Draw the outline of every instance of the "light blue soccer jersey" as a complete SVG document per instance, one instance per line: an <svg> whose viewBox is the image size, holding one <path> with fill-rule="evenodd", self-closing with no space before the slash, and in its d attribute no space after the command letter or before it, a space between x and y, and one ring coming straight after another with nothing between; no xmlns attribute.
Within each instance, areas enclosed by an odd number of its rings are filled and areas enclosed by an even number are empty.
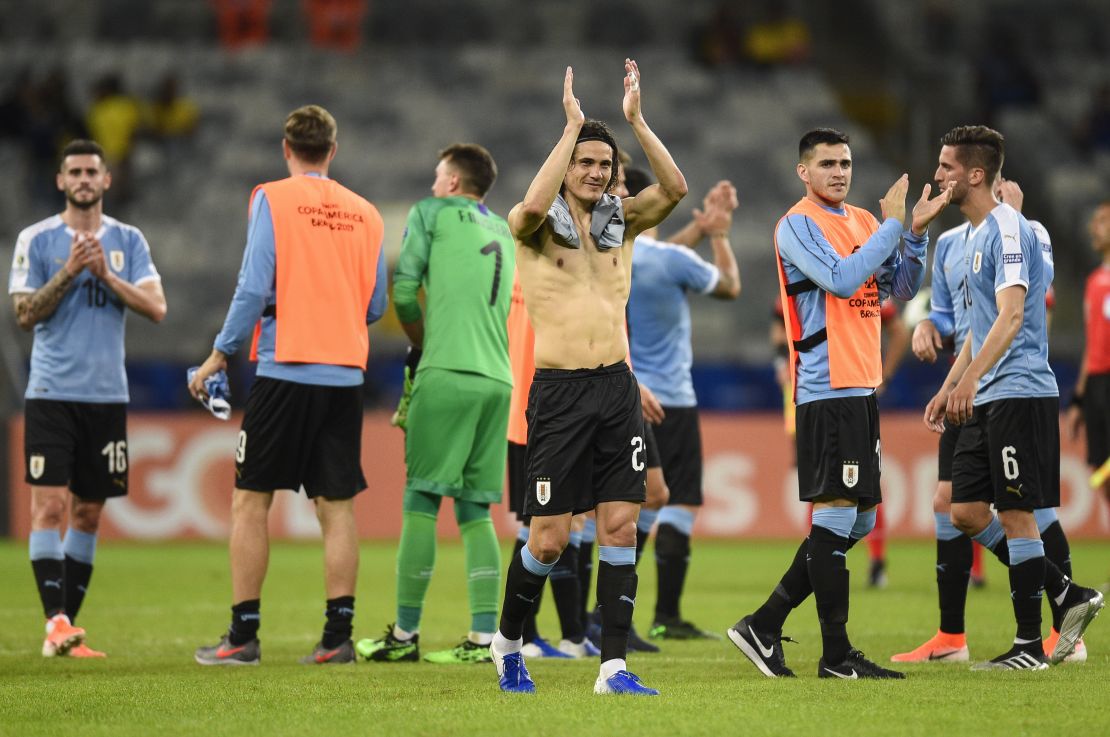
<svg viewBox="0 0 1110 737"><path fill-rule="evenodd" d="M965 282L971 265L971 257L968 249L971 226L966 222L945 232L938 238L932 273L931 310L928 319L933 322L940 335L954 338L954 353L958 355L968 332L970 323L970 313ZM1046 274L1047 283L1051 284L1054 274L1054 266L1051 239L1043 225L1037 221L1028 221L1039 243Z"/></svg>
<svg viewBox="0 0 1110 737"><path fill-rule="evenodd" d="M124 362L125 307L122 301L86 269L75 278L53 314L35 325L30 375L25 398L96 403L124 403L130 399ZM56 214L27 228L18 235L9 282L9 294L30 294L41 288L62 269L69 256L75 232ZM106 255L108 266L117 276L135 285L160 278L152 262L148 244L139 229L103 215L101 227L96 234Z"/></svg>
<svg viewBox="0 0 1110 737"><path fill-rule="evenodd" d="M928 236L916 237L895 218L886 219L874 234L851 255L843 258L829 242L815 222L804 214L796 213L783 218L776 232L776 241L788 285L809 279L820 288L800 293L794 297L801 326L801 337L805 338L826 327L826 292L847 299L869 278L874 274L880 303L890 296L905 301L913 298L923 283ZM867 396L875 390L865 387L835 389L831 387L827 340L798 355L795 404L838 397ZM848 218L847 210L825 207L830 212Z"/></svg>
<svg viewBox="0 0 1110 737"><path fill-rule="evenodd" d="M972 356L978 354L987 335L998 316L996 293L1006 288L1017 286L1025 287L1023 324L1006 352L980 379L975 405L1007 398L1058 397L1057 383L1048 362L1048 343L1045 299L1051 271L1046 265L1043 247L1030 223L1008 204L998 204L969 236L970 269L965 299L970 302L970 327L972 335Z"/></svg>
<svg viewBox="0 0 1110 737"><path fill-rule="evenodd" d="M686 299L687 292L706 294L714 290L719 280L719 270L688 247L661 241L641 235L634 242L631 291L628 303L628 313L631 360L637 379L655 394L662 405L669 407L695 407L697 402L691 375L692 359L690 310Z"/></svg>

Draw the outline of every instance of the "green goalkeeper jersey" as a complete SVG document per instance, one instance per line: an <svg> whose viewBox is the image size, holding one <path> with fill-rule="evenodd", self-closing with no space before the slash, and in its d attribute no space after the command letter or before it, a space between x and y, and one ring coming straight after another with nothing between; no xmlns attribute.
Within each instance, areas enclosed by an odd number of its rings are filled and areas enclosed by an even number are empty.
<svg viewBox="0 0 1110 737"><path fill-rule="evenodd" d="M420 286L424 285L426 306L424 342L420 370L430 367L476 373L512 385L506 323L510 305L515 264L514 243L507 222L476 200L462 196L441 198L429 197L415 204L409 213L393 284L395 309L402 323L416 322L423 315L417 296Z"/></svg>

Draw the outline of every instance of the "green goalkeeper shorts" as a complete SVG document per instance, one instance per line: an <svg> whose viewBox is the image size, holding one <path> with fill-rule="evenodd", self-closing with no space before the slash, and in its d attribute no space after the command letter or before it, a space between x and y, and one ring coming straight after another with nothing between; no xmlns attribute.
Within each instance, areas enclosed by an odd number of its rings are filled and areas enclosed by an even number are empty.
<svg viewBox="0 0 1110 737"><path fill-rule="evenodd" d="M495 503L501 500L505 476L507 427L511 393L511 385L479 374L429 367L418 370L408 414L405 450L408 489L451 497L477 503Z"/></svg>

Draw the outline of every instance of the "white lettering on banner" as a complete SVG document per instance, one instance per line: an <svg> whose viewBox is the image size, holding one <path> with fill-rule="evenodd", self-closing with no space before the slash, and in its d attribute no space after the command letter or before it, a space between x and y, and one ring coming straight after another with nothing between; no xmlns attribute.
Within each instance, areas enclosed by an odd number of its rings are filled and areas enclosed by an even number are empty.
<svg viewBox="0 0 1110 737"><path fill-rule="evenodd" d="M195 436L180 449L174 467L148 471L144 480L150 498L165 503L158 507L141 507L130 497L124 497L105 505L104 515L126 536L147 539L175 537L189 530L207 537L225 537L229 531L223 519L213 518L203 502L203 475L214 462L228 461L236 446L237 429L214 429ZM129 450L132 468L149 459L161 459L172 455L175 449L173 433L165 429L148 425L131 437Z"/></svg>
<svg viewBox="0 0 1110 737"><path fill-rule="evenodd" d="M746 455L735 453L717 453L706 459L703 487L707 503L713 511L700 517L701 526L710 534L732 535L748 532L759 516L759 499L757 494L747 486L746 482L750 477L755 465Z"/></svg>

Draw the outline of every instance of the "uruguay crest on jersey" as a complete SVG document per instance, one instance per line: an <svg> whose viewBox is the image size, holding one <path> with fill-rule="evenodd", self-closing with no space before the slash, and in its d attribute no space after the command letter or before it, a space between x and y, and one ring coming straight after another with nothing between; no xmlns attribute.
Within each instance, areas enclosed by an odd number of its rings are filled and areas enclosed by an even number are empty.
<svg viewBox="0 0 1110 737"><path fill-rule="evenodd" d="M538 479L536 483L536 496L537 502L541 505L545 505L550 501L551 495L551 483L550 479Z"/></svg>
<svg viewBox="0 0 1110 737"><path fill-rule="evenodd" d="M30 455L28 467L29 472L32 478L37 479L41 478L45 469L45 457L41 454Z"/></svg>
<svg viewBox="0 0 1110 737"><path fill-rule="evenodd" d="M125 265L125 253L121 250L112 250L109 255L110 264L113 271L122 272Z"/></svg>
<svg viewBox="0 0 1110 737"><path fill-rule="evenodd" d="M846 488L851 488L855 487L859 479L859 463L846 463L843 464L842 471L842 482Z"/></svg>

